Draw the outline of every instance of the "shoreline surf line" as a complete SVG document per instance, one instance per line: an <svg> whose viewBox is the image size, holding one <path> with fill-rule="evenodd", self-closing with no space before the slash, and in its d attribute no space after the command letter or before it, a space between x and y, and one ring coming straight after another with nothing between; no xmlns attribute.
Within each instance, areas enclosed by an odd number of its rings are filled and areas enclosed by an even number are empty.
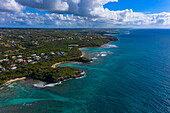
<svg viewBox="0 0 170 113"><path fill-rule="evenodd" d="M62 84L62 82L63 82L73 79L80 79L86 77L86 73L83 71L78 75L74 75L63 77L58 78L57 82L58 81L59 82L53 83L42 82L34 84L32 85L35 87L41 88L50 87L54 87L54 86Z"/></svg>

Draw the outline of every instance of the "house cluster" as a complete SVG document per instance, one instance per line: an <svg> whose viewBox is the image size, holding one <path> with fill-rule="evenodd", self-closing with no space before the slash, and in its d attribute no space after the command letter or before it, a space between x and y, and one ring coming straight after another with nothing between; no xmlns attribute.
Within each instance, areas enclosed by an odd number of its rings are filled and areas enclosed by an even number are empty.
<svg viewBox="0 0 170 113"><path fill-rule="evenodd" d="M32 41L33 44L38 45L38 41Z"/></svg>
<svg viewBox="0 0 170 113"><path fill-rule="evenodd" d="M57 55L62 56L60 55L65 55L65 52L61 51L62 52L50 52L51 55Z"/></svg>
<svg viewBox="0 0 170 113"><path fill-rule="evenodd" d="M10 69L13 70L17 69L18 64L19 65L23 65L32 64L38 63L38 60L39 62L41 58L48 59L49 56L52 55L65 55L65 52L64 51L58 52L59 51L55 52L51 52L47 55L46 53L42 53L39 55L35 54L31 54L31 56L26 57L26 55L20 55L12 56L4 55L4 59L0 59L0 72L5 71Z"/></svg>
<svg viewBox="0 0 170 113"><path fill-rule="evenodd" d="M74 47L78 47L80 45L78 44L69 44L68 47L68 49L72 49Z"/></svg>
<svg viewBox="0 0 170 113"><path fill-rule="evenodd" d="M15 41L12 41L11 44L12 47L16 46Z"/></svg>

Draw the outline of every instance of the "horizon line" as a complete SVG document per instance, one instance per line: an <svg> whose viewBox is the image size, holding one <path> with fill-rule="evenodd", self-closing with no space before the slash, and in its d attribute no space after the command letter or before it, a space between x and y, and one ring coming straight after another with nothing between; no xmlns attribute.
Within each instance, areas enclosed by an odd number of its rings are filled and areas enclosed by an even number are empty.
<svg viewBox="0 0 170 113"><path fill-rule="evenodd" d="M170 28L132 28L134 27L130 28L132 27L126 28L127 27L123 28L124 27L117 28L119 27L111 28L85 28L87 27L83 28L68 28L70 27L66 28L60 28L46 27L48 28L44 27L0 27L0 29L170 29Z"/></svg>

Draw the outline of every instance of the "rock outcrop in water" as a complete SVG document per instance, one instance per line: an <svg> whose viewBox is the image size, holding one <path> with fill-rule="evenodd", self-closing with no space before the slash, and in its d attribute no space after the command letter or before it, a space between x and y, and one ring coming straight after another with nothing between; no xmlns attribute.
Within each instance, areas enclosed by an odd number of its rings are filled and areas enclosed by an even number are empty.
<svg viewBox="0 0 170 113"><path fill-rule="evenodd" d="M81 77L85 76L85 72L82 71L82 72L77 75L71 75L63 77L57 78L59 79L52 81L55 82L59 82L57 83L71 79L81 78Z"/></svg>

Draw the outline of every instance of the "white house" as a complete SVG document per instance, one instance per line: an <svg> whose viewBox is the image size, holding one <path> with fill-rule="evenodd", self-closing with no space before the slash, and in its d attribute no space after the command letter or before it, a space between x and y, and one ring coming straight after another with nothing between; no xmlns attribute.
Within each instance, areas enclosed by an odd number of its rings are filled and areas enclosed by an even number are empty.
<svg viewBox="0 0 170 113"><path fill-rule="evenodd" d="M23 59L19 59L16 61L21 62L23 61Z"/></svg>
<svg viewBox="0 0 170 113"><path fill-rule="evenodd" d="M17 56L12 56L12 59L15 59L16 57Z"/></svg>
<svg viewBox="0 0 170 113"><path fill-rule="evenodd" d="M27 60L28 63L32 62L34 60Z"/></svg>
<svg viewBox="0 0 170 113"><path fill-rule="evenodd" d="M19 55L16 57L21 58L22 58L22 55Z"/></svg>
<svg viewBox="0 0 170 113"><path fill-rule="evenodd" d="M9 59L3 59L3 61L9 61Z"/></svg>
<svg viewBox="0 0 170 113"><path fill-rule="evenodd" d="M33 57L37 55L35 54L30 55Z"/></svg>
<svg viewBox="0 0 170 113"><path fill-rule="evenodd" d="M46 55L43 57L46 59L49 57Z"/></svg>
<svg viewBox="0 0 170 113"><path fill-rule="evenodd" d="M6 57L8 57L8 55L3 55Z"/></svg>
<svg viewBox="0 0 170 113"><path fill-rule="evenodd" d="M18 68L17 67L13 67L10 69L14 70Z"/></svg>
<svg viewBox="0 0 170 113"><path fill-rule="evenodd" d="M53 52L49 52L53 55L55 55L55 53Z"/></svg>
<svg viewBox="0 0 170 113"><path fill-rule="evenodd" d="M41 53L42 56L46 54L45 53Z"/></svg>

